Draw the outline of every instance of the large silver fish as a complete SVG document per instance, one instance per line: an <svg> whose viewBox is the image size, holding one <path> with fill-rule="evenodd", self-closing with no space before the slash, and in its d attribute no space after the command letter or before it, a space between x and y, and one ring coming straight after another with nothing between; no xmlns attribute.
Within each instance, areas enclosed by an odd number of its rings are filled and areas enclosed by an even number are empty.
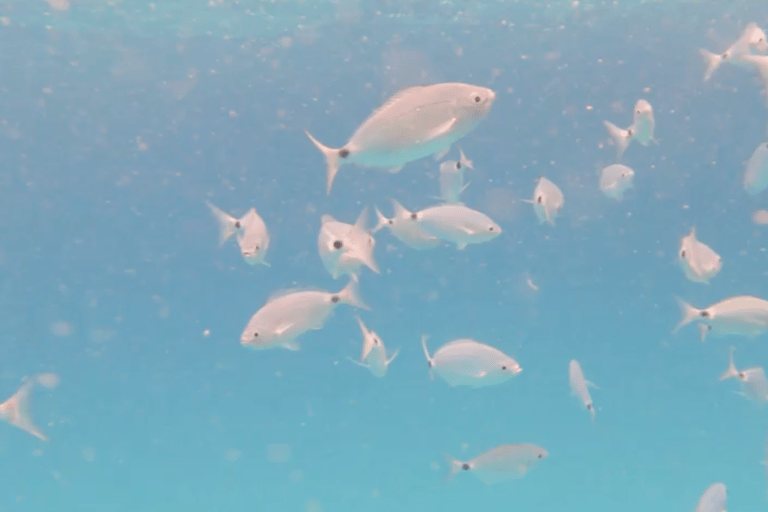
<svg viewBox="0 0 768 512"><path fill-rule="evenodd" d="M396 93L370 115L358 128L342 148L331 148L322 144L307 131L304 132L325 157L327 170L327 193L329 194L336 174L342 164L351 163L375 167L387 168L396 173L406 163L430 155L444 155L452 144L474 129L490 110L495 98L495 91L479 86L460 83L442 83L433 85L409 87Z"/></svg>

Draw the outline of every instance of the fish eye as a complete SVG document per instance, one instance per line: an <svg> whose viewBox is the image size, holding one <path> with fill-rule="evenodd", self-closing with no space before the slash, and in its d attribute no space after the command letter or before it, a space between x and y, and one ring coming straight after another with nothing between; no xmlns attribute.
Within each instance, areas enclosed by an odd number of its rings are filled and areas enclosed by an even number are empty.
<svg viewBox="0 0 768 512"><path fill-rule="evenodd" d="M469 464L465 463L463 464L462 465L462 470L464 470L466 471L470 469L470 468Z"/></svg>
<svg viewBox="0 0 768 512"><path fill-rule="evenodd" d="M336 240L333 244L334 249L341 249L343 246L343 242L340 240Z"/></svg>
<svg viewBox="0 0 768 512"><path fill-rule="evenodd" d="M730 53L726 52L724 53L723 53L721 57L723 58L721 59L727 59L729 58L729 54Z"/></svg>
<svg viewBox="0 0 768 512"><path fill-rule="evenodd" d="M489 231L494 231L494 227L492 226L490 226L489 229Z"/></svg>
<svg viewBox="0 0 768 512"><path fill-rule="evenodd" d="M410 218L413 220L417 220L417 215L416 213L412 213Z"/></svg>
<svg viewBox="0 0 768 512"><path fill-rule="evenodd" d="M507 370L507 366L505 365L503 365L502 368L502 370Z"/></svg>
<svg viewBox="0 0 768 512"><path fill-rule="evenodd" d="M592 404L588 404L587 406L587 410L591 411L593 409L593 405Z"/></svg>
<svg viewBox="0 0 768 512"><path fill-rule="evenodd" d="M341 158L346 158L348 157L350 152L349 151L349 150L344 148L338 151L340 152L338 153Z"/></svg>
<svg viewBox="0 0 768 512"><path fill-rule="evenodd" d="M335 295L331 297L331 302L334 303L338 303L339 301L339 297L336 295Z"/></svg>
<svg viewBox="0 0 768 512"><path fill-rule="evenodd" d="M256 338L259 336L258 332L254 332L253 337Z"/></svg>
<svg viewBox="0 0 768 512"><path fill-rule="evenodd" d="M476 103L479 103L481 101L481 97L476 95L474 99Z"/></svg>
<svg viewBox="0 0 768 512"><path fill-rule="evenodd" d="M254 247L254 251L257 252L261 249L260 248L259 245L257 245Z"/></svg>
<svg viewBox="0 0 768 512"><path fill-rule="evenodd" d="M709 312L705 310L706 311L701 311L700 316L702 317L709 318L710 316Z"/></svg>
<svg viewBox="0 0 768 512"><path fill-rule="evenodd" d="M542 204L543 202L543 196L539 195L537 198L537 202L538 204Z"/></svg>
<svg viewBox="0 0 768 512"><path fill-rule="evenodd" d="M391 226L392 225L394 224L393 219L389 219L388 222Z"/></svg>
<svg viewBox="0 0 768 512"><path fill-rule="evenodd" d="M241 224L240 221L236 221L234 224L234 226L236 229L240 229L241 228Z"/></svg>
<svg viewBox="0 0 768 512"><path fill-rule="evenodd" d="M632 128L628 128L630 129L627 129L627 135L631 137L632 135L633 137L634 132Z"/></svg>
<svg viewBox="0 0 768 512"><path fill-rule="evenodd" d="M543 456L543 454L538 454L538 458L541 459Z"/></svg>
<svg viewBox="0 0 768 512"><path fill-rule="evenodd" d="M456 169L461 169L461 164L460 162L456 162Z"/></svg>
<svg viewBox="0 0 768 512"><path fill-rule="evenodd" d="M683 249L680 253L680 257L684 259L686 256L686 251L684 250Z"/></svg>

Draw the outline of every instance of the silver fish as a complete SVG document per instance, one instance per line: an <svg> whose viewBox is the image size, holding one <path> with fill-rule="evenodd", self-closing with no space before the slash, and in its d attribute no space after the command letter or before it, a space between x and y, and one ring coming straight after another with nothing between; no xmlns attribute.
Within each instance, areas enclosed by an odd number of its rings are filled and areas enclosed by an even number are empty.
<svg viewBox="0 0 768 512"><path fill-rule="evenodd" d="M435 374L439 375L450 387L465 385L477 388L503 383L521 372L522 368L515 360L494 347L469 339L457 339L447 343L430 356L426 343L426 336L422 336L422 347L430 369L430 378L433 379Z"/></svg>
<svg viewBox="0 0 768 512"><path fill-rule="evenodd" d="M595 385L586 380L579 363L575 360L571 360L569 364L569 384L573 397L574 395L590 414L592 421L595 421L595 410L591 396L588 387Z"/></svg>
<svg viewBox="0 0 768 512"><path fill-rule="evenodd" d="M33 421L30 410L30 399L33 388L38 384L48 388L55 388L59 382L58 375L48 373L36 375L24 382L12 396L0 404L0 419L44 441L50 440Z"/></svg>
<svg viewBox="0 0 768 512"><path fill-rule="evenodd" d="M712 305L704 309L695 308L681 299L676 298L681 310L682 318L673 331L674 332L693 322L698 322L700 331L700 338L703 343L708 332L716 336L737 335L753 338L768 330L768 301L753 296L734 296Z"/></svg>
<svg viewBox="0 0 768 512"><path fill-rule="evenodd" d="M762 52L768 51L768 44L764 31L758 27L757 23L751 22L746 26L737 40L728 48L724 52L718 53L713 53L705 49L700 49L699 51L705 62L706 68L704 75L704 82L708 81L723 62L730 62L736 64L742 63L744 57L751 54L753 51Z"/></svg>
<svg viewBox="0 0 768 512"><path fill-rule="evenodd" d="M608 133L617 149L617 160L621 160L623 155L630 143L634 140L646 147L651 142L655 142L654 136L655 124L655 120L652 107L646 100L641 99L636 102L633 112L633 124L627 128L623 129L608 121L604 121L604 125Z"/></svg>
<svg viewBox="0 0 768 512"><path fill-rule="evenodd" d="M460 148L460 157L458 161L451 160L441 163L439 169L440 199L447 203L460 203L460 196L470 183L464 183L464 173L465 169L473 169L473 163L467 159Z"/></svg>
<svg viewBox="0 0 768 512"><path fill-rule="evenodd" d="M545 222L554 226L554 222L564 204L564 197L562 191L553 182L542 176L538 180L534 191L532 200L522 200L525 202L532 204L540 224Z"/></svg>
<svg viewBox="0 0 768 512"><path fill-rule="evenodd" d="M397 92L363 122L342 148L330 148L319 142L308 131L304 132L325 158L327 171L327 191L329 195L336 174L341 164L354 163L367 166L387 168L395 172L407 163L431 155L442 155L457 141L475 128L489 112L496 96L493 90L474 85L459 83L441 83L432 85L410 87Z"/></svg>
<svg viewBox="0 0 768 512"><path fill-rule="evenodd" d="M701 496L695 512L726 512L727 492L726 487L723 483L717 482L709 486Z"/></svg>
<svg viewBox="0 0 768 512"><path fill-rule="evenodd" d="M412 215L412 219L427 233L444 241L456 244L459 250L466 248L468 244L475 244L487 242L497 237L503 230L491 219L487 215L467 207L459 203L449 203L428 208Z"/></svg>
<svg viewBox="0 0 768 512"><path fill-rule="evenodd" d="M599 187L603 194L610 198L614 199L618 201L622 200L625 192L633 186L634 171L630 168L621 164L614 164L606 167L602 170L599 182Z"/></svg>
<svg viewBox="0 0 768 512"><path fill-rule="evenodd" d="M735 367L734 358L735 347L731 346L729 350L729 364L727 369L719 378L720 381L732 378L737 378L740 382L742 390L739 394L759 404L762 404L768 401L768 381L762 367L757 367L750 368L743 370L739 370Z"/></svg>
<svg viewBox="0 0 768 512"><path fill-rule="evenodd" d="M357 276L363 264L378 274L379 269L374 257L375 239L367 230L367 206L361 212L354 225L340 222L329 215L323 215L321 219L321 226L318 236L318 251L324 266L330 275L335 279L345 275Z"/></svg>
<svg viewBox="0 0 768 512"><path fill-rule="evenodd" d="M690 281L708 284L711 279L718 274L722 266L722 259L716 252L707 245L696 239L696 230L694 226L688 235L681 238L680 249L678 253L678 261L686 276Z"/></svg>
<svg viewBox="0 0 768 512"><path fill-rule="evenodd" d="M474 475L485 484L489 485L512 479L522 478L535 465L546 458L548 454L547 449L528 443L504 445L494 448L480 455L469 461L463 462L446 455L446 461L450 466L449 473L446 480L450 480L454 476L461 471L467 471Z"/></svg>
<svg viewBox="0 0 768 512"><path fill-rule="evenodd" d="M384 345L379 336L374 332L368 329L360 318L357 318L363 337L363 342L360 361L349 358L353 363L366 368L376 377L381 378L385 376L389 366L399 353L399 349L395 350L392 354L388 356Z"/></svg>
<svg viewBox="0 0 768 512"><path fill-rule="evenodd" d="M374 234L384 227L388 228L392 234L399 240L410 247L417 250L425 250L432 249L443 243L440 239L430 234L418 223L412 220L413 213L404 208L397 200L391 199L393 210L393 214L392 218L385 217L377 208L375 209L378 221L376 226L372 231Z"/></svg>
<svg viewBox="0 0 768 512"><path fill-rule="evenodd" d="M235 234L243 259L249 264L254 265L258 264L269 266L265 259L270 242L270 236L266 225L255 209L251 208L242 218L236 219L209 202L205 202L216 219L219 227L219 242L222 246L231 236Z"/></svg>

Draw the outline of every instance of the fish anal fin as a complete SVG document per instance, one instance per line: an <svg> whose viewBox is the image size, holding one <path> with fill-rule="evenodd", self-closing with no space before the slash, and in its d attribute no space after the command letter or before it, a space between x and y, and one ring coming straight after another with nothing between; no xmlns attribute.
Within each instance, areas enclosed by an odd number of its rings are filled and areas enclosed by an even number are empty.
<svg viewBox="0 0 768 512"><path fill-rule="evenodd" d="M292 351L298 351L300 350L300 346L296 340L290 340L285 342L281 344L281 346L286 349Z"/></svg>

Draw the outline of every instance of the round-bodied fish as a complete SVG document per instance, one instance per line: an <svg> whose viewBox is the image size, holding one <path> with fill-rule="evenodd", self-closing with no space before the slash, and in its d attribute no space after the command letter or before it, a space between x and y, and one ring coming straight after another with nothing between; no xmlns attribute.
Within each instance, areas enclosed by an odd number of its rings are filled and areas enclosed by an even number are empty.
<svg viewBox="0 0 768 512"><path fill-rule="evenodd" d="M601 173L599 181L599 187L603 194L610 198L619 201L623 199L625 192L633 186L634 171L630 168L622 164L613 164L604 168Z"/></svg>
<svg viewBox="0 0 768 512"><path fill-rule="evenodd" d="M337 293L314 290L287 292L271 297L264 306L252 316L242 333L240 339L241 344L248 348L259 350L281 347L291 350L299 350L297 338L308 331L321 329L338 304L346 304L359 309L369 309L360 297L356 281L352 280L344 289Z"/></svg>
<svg viewBox="0 0 768 512"><path fill-rule="evenodd" d="M396 93L377 109L362 123L342 148L329 148L316 140L308 131L304 132L325 158L327 175L327 194L331 189L334 179L341 165L351 163L374 167L388 168L395 173L407 163L431 155L444 155L451 145L476 128L489 111L496 96L495 92L485 87L461 83L442 83L430 85L409 87Z"/></svg>
<svg viewBox="0 0 768 512"><path fill-rule="evenodd" d="M425 209L413 214L411 218L426 232L433 236L456 245L458 249L464 249L467 245L487 242L499 236L502 231L499 225L486 215L459 203L448 203Z"/></svg>
<svg viewBox="0 0 768 512"><path fill-rule="evenodd" d="M722 266L722 259L716 252L707 245L696 239L696 230L694 226L688 235L681 238L680 249L678 255L678 260L680 265L689 281L708 284L711 279L718 274Z"/></svg>
<svg viewBox="0 0 768 512"><path fill-rule="evenodd" d="M536 215L540 224L545 222L554 226L554 222L564 204L564 197L562 191L553 182L542 176L538 180L533 195L533 200L523 200L532 204Z"/></svg>
<svg viewBox="0 0 768 512"><path fill-rule="evenodd" d="M700 331L700 340L704 341L708 332L716 336L736 335L753 338L768 331L768 301L752 296L734 296L712 305L704 309L699 309L676 297L683 317L673 331L675 332L684 326L694 322L698 323Z"/></svg>
<svg viewBox="0 0 768 512"><path fill-rule="evenodd" d="M452 387L465 385L477 388L503 383L521 372L522 368L517 361L495 348L471 339L457 339L447 343L430 356L426 343L426 336L422 336L422 347L430 369L430 379L436 374Z"/></svg>
<svg viewBox="0 0 768 512"><path fill-rule="evenodd" d="M469 461L463 462L446 455L446 462L450 465L449 474L445 480L449 480L459 472L466 471L472 474L488 486L500 482L524 477L530 469L548 456L547 450L531 443L520 443L504 445L494 448L480 455Z"/></svg>

